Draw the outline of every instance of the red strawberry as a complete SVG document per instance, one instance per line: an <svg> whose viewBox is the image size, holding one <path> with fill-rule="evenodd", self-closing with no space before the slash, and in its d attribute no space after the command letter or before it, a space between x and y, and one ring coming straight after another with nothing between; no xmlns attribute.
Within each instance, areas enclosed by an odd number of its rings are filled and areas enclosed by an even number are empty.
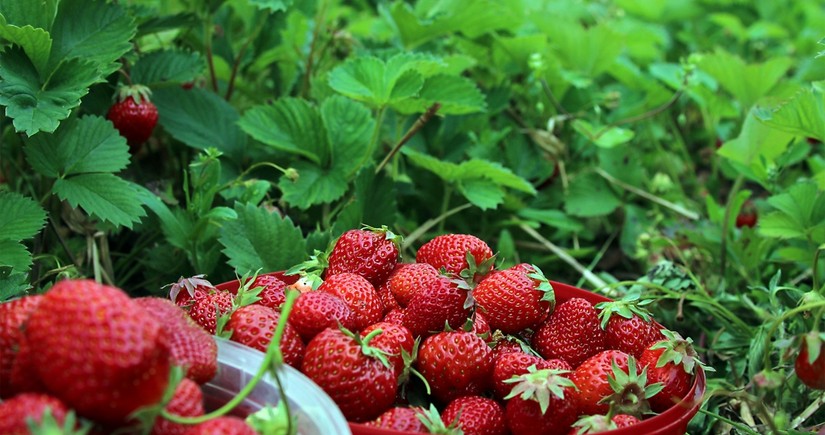
<svg viewBox="0 0 825 435"><path fill-rule="evenodd" d="M444 269L449 273L459 275L462 270L472 267L478 269L478 273L483 274L492 269L492 262L488 261L493 257L493 252L485 242L475 236L463 234L446 234L434 238L419 248L416 255L416 263L427 263L439 270ZM468 252L475 261L475 265L470 265L467 260Z"/></svg>
<svg viewBox="0 0 825 435"><path fill-rule="evenodd" d="M15 394L23 392L37 392L46 393L47 389L37 373L37 369L35 365L33 352L28 340L23 339L19 345L17 353L11 368L8 390L3 389L3 396L12 396Z"/></svg>
<svg viewBox="0 0 825 435"><path fill-rule="evenodd" d="M370 228L358 230L350 230L340 236L328 258L328 267L326 271L326 278L342 273L354 273L362 276L375 286L380 286L389 276L397 264L399 253L397 244L399 237L389 231L385 226L380 229Z"/></svg>
<svg viewBox="0 0 825 435"><path fill-rule="evenodd" d="M418 416L421 412L420 408L400 407L393 407L386 411L373 421L366 423L369 426L400 432L426 433L426 429L423 423L419 420Z"/></svg>
<svg viewBox="0 0 825 435"><path fill-rule="evenodd" d="M389 279L383 283L376 291L381 301L384 308L384 313L383 311L382 316L388 312L395 309L400 309L402 308L396 299L391 290L389 286Z"/></svg>
<svg viewBox="0 0 825 435"><path fill-rule="evenodd" d="M215 287L208 280L204 279L204 275L197 275L187 278L182 277L176 282L171 284L169 294L170 298L177 305L187 310L193 305L195 297L212 291L216 291Z"/></svg>
<svg viewBox="0 0 825 435"><path fill-rule="evenodd" d="M257 435L257 432L242 419L238 417L230 416L221 416L196 425L190 426L184 435Z"/></svg>
<svg viewBox="0 0 825 435"><path fill-rule="evenodd" d="M353 314L353 328L359 331L367 326L380 320L383 314L383 305L373 285L362 276L352 273L343 272L329 277L318 287L318 291L327 292L340 298L348 305Z"/></svg>
<svg viewBox="0 0 825 435"><path fill-rule="evenodd" d="M171 400L166 406L166 411L177 416L188 417L200 416L205 414L203 399L203 394L198 384L189 379L184 378L178 385ZM162 417L158 417L152 428L151 435L184 435L190 426L172 422Z"/></svg>
<svg viewBox="0 0 825 435"><path fill-rule="evenodd" d="M398 387L394 369L384 356L382 351L370 345L371 339L378 333L374 331L362 339L360 336L329 327L316 336L308 343L301 371L324 390L335 402L349 421L362 422L374 419L393 405Z"/></svg>
<svg viewBox="0 0 825 435"><path fill-rule="evenodd" d="M493 356L495 361L498 361L502 356L513 352L526 353L530 346L513 336L505 336L498 332L493 334L493 336L490 345L493 349Z"/></svg>
<svg viewBox="0 0 825 435"><path fill-rule="evenodd" d="M623 414L614 415L611 420L616 424L617 428L621 428L628 427L641 422L639 418L629 415Z"/></svg>
<svg viewBox="0 0 825 435"><path fill-rule="evenodd" d="M468 296L467 291L460 288L457 283L445 277L441 277L430 285L419 290L411 300L405 311L403 323L412 332L414 337L426 337L437 331L443 331L446 322L453 329L459 329L469 316L470 312L466 303Z"/></svg>
<svg viewBox="0 0 825 435"><path fill-rule="evenodd" d="M58 399L48 395L36 393L23 393L0 403L0 433L6 435L28 435L32 433L26 420L31 419L37 424L44 423L43 415L47 409L58 427L63 426L69 411L65 404ZM54 433L64 433L59 430Z"/></svg>
<svg viewBox="0 0 825 435"><path fill-rule="evenodd" d="M255 279L250 288L259 287L263 287L258 294L259 300L256 304L266 306L275 310L280 310L281 306L285 302L286 298L285 291L287 284L276 276L270 275L258 275Z"/></svg>
<svg viewBox="0 0 825 435"><path fill-rule="evenodd" d="M134 298L135 303L151 314L153 318L163 325L169 332L169 342L170 354L173 364L186 368L186 377L199 384L203 384L213 378L217 370L217 346L213 337L191 319L186 312L169 300L155 297Z"/></svg>
<svg viewBox="0 0 825 435"><path fill-rule="evenodd" d="M600 326L597 311L590 302L581 298L571 298L558 306L546 321L537 331L533 338L533 347L546 359L560 358L569 363L572 367L576 367L588 358L600 352L605 349L605 333Z"/></svg>
<svg viewBox="0 0 825 435"><path fill-rule="evenodd" d="M353 316L352 312L345 302L338 297L325 292L313 291L306 293L302 293L296 300L289 317L289 322L305 342L309 342L312 338L328 327L337 328L339 323L349 330L353 327Z"/></svg>
<svg viewBox="0 0 825 435"><path fill-rule="evenodd" d="M575 386L568 377L568 372L551 369L535 370L532 366L528 372L509 381L513 387L511 393L506 397L507 401L505 412L507 426L513 435L544 434L553 434L565 432L578 416L578 404Z"/></svg>
<svg viewBox="0 0 825 435"><path fill-rule="evenodd" d="M473 291L473 296L480 310L484 314L492 329L499 329L505 333L512 334L528 328L532 328L544 321L555 305L555 295L552 287L538 267L525 264L520 264L511 268L491 274L484 278Z"/></svg>
<svg viewBox="0 0 825 435"><path fill-rule="evenodd" d="M403 351L408 355L412 355L414 351L415 341L408 329L404 326L387 322L378 322L367 327L361 332L361 336L365 337L375 330L380 329L382 333L374 337L371 342L371 345L386 352L388 360L390 361L396 370L396 375L400 376L404 368L404 364Z"/></svg>
<svg viewBox="0 0 825 435"><path fill-rule="evenodd" d="M31 313L43 297L35 294L35 296L27 296L0 304L0 397L6 398L11 397L14 393L11 388L11 372L20 344L24 337L22 328Z"/></svg>
<svg viewBox="0 0 825 435"><path fill-rule="evenodd" d="M643 306L653 301L650 299L637 303L635 299L626 301L621 300L596 304L596 308L600 310L601 327L605 332L606 348L620 350L637 358L641 356L642 352L652 343L659 340L661 336L656 323L652 321L650 314Z"/></svg>
<svg viewBox="0 0 825 435"><path fill-rule="evenodd" d="M697 365L704 367L698 357L690 338L685 339L676 333L666 330L661 332L668 338L652 345L644 351L639 359L639 364L647 369L647 376L650 382L663 383L663 389L660 393L650 398L650 404L653 411L661 413L686 396L692 385L693 376Z"/></svg>
<svg viewBox="0 0 825 435"><path fill-rule="evenodd" d="M472 321L472 326L471 331L477 335L483 338L488 344L492 339L492 331L490 326L485 316L478 312L475 312Z"/></svg>
<svg viewBox="0 0 825 435"><path fill-rule="evenodd" d="M403 264L388 278L387 285L400 306L405 307L409 304L415 294L418 290L432 285L434 281L438 280L440 275L437 269L426 263Z"/></svg>
<svg viewBox="0 0 825 435"><path fill-rule="evenodd" d="M538 370L551 368L559 370L572 370L568 363L558 359L548 361L536 356L527 354L521 351L517 351L501 355L499 359L495 361L493 373L493 387L496 398L501 399L509 395L513 388L513 384L504 382L514 377L528 373L528 367L533 366Z"/></svg>
<svg viewBox="0 0 825 435"><path fill-rule="evenodd" d="M825 334L821 334L816 332L812 332L802 337L799 353L795 361L795 371L798 378L807 386L812 389L825 390Z"/></svg>
<svg viewBox="0 0 825 435"><path fill-rule="evenodd" d="M41 380L53 394L80 414L105 424L120 424L138 408L159 402L168 383L170 364L167 331L143 309L132 301L127 294L116 288L98 284L90 280L65 280L57 283L47 292L30 317L25 332L26 340L32 350L32 359Z"/></svg>
<svg viewBox="0 0 825 435"><path fill-rule="evenodd" d="M617 429L628 427L641 422L640 418L624 414L618 414L609 419L606 415L594 415L582 417L574 423L573 430L571 430L570 435L578 435L591 434L605 432Z"/></svg>
<svg viewBox="0 0 825 435"><path fill-rule="evenodd" d="M400 309L395 309L388 311L381 321L385 322L392 323L403 325L404 311Z"/></svg>
<svg viewBox="0 0 825 435"><path fill-rule="evenodd" d="M614 375L613 367L614 363L620 370L627 372L628 368L628 354L615 350L605 350L591 357L577 367L571 376L572 381L578 388L578 399L580 412L584 414L604 414L608 412L608 404L600 402L614 392L609 382L608 377Z"/></svg>
<svg viewBox="0 0 825 435"><path fill-rule="evenodd" d="M264 352L266 351L271 341L280 318L280 313L271 308L261 305L247 305L234 311L226 325L225 330L231 333L230 339L234 341ZM300 368L304 350L304 345L299 335L292 326L287 323L280 344L284 362L296 368Z"/></svg>
<svg viewBox="0 0 825 435"><path fill-rule="evenodd" d="M146 86L136 85L121 88L118 93L118 99L110 108L107 115L121 135L126 138L132 153L137 152L142 144L148 140L151 135L158 120L158 112L156 107L149 99L151 92Z"/></svg>
<svg viewBox="0 0 825 435"><path fill-rule="evenodd" d="M464 435L504 435L506 431L504 412L500 404L492 399L477 396L466 396L457 398L449 403L441 414L442 421L446 425L456 427L462 430Z"/></svg>
<svg viewBox="0 0 825 435"><path fill-rule="evenodd" d="M472 333L461 331L451 331L436 334L427 338L420 347L417 368L430 385L434 397L443 403L448 403L459 396L479 395L491 387L492 375L494 364L491 350L484 340Z"/></svg>
<svg viewBox="0 0 825 435"><path fill-rule="evenodd" d="M217 319L222 315L230 313L233 309L233 303L236 297L231 292L219 290L212 290L208 292L196 294L194 301L189 311L189 315L193 320L210 334L215 334L217 325Z"/></svg>

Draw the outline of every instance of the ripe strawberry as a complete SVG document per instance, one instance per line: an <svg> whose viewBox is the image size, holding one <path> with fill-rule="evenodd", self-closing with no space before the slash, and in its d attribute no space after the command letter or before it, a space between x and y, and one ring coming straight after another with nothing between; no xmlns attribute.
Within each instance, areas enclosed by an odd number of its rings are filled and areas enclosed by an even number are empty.
<svg viewBox="0 0 825 435"><path fill-rule="evenodd" d="M308 343L301 371L322 388L335 402L349 421L362 422L374 419L393 405L398 387L394 368L387 360L382 351L370 345L370 341L378 334L375 330L364 338L335 328L328 328L317 335Z"/></svg>
<svg viewBox="0 0 825 435"><path fill-rule="evenodd" d="M375 286L379 286L390 276L398 261L399 252L397 245L399 238L385 227L379 229L366 227L368 228L357 230L350 230L340 236L329 256L325 278L342 273L354 273L362 276Z"/></svg>
<svg viewBox="0 0 825 435"><path fill-rule="evenodd" d="M271 308L261 305L248 305L238 309L232 313L230 319L227 323L225 329L230 335L231 340L261 351L265 353L271 341L280 318L280 313ZM304 346L301 338L291 325L287 323L280 344L284 362L299 369L303 358Z"/></svg>
<svg viewBox="0 0 825 435"><path fill-rule="evenodd" d="M260 300L254 303L261 305L277 310L281 308L286 299L285 291L287 284L276 276L270 275L258 275L255 279L250 288L259 287L263 287L258 294Z"/></svg>
<svg viewBox="0 0 825 435"><path fill-rule="evenodd" d="M400 306L405 307L409 304L414 294L422 288L428 287L440 277L439 273L437 269L426 263L413 263L403 265L394 272L388 279L387 284L390 290Z"/></svg>
<svg viewBox="0 0 825 435"><path fill-rule="evenodd" d="M425 339L420 348L417 364L417 368L428 382L432 390L432 395L443 403L448 403L459 396L479 395L491 387L494 363L491 350L484 340L472 333L461 331L440 332Z"/></svg>
<svg viewBox="0 0 825 435"><path fill-rule="evenodd" d="M217 346L213 337L191 319L186 312L169 300L155 297L134 298L134 302L145 310L169 332L169 344L170 354L173 364L186 368L185 376L199 384L203 384L213 378L217 370Z"/></svg>
<svg viewBox="0 0 825 435"><path fill-rule="evenodd" d="M339 323L349 330L353 327L353 316L352 312L345 302L338 297L325 292L314 291L306 293L302 293L296 300L289 317L289 322L306 343L326 328L337 328Z"/></svg>
<svg viewBox="0 0 825 435"><path fill-rule="evenodd" d="M376 291L381 301L384 308L384 313L383 311L382 316L388 312L395 309L400 309L402 308L393 294L389 286L389 279L380 286Z"/></svg>
<svg viewBox="0 0 825 435"><path fill-rule="evenodd" d="M394 309L387 312L386 314L382 319L383 322L393 323L403 325L404 311L401 309Z"/></svg>
<svg viewBox="0 0 825 435"><path fill-rule="evenodd" d="M512 352L529 353L536 353L530 349L528 345L515 336L509 335L504 335L499 332L493 333L493 335L489 343L493 350L494 361L498 361L502 356Z"/></svg>
<svg viewBox="0 0 825 435"><path fill-rule="evenodd" d="M215 334L217 326L217 319L222 315L230 313L234 308L233 304L235 297L231 292L216 289L203 293L196 293L193 303L189 311L189 315L193 320L210 334Z"/></svg>
<svg viewBox="0 0 825 435"><path fill-rule="evenodd" d="M242 419L234 416L221 416L196 425L190 426L184 435L257 435L257 432Z"/></svg>
<svg viewBox="0 0 825 435"><path fill-rule="evenodd" d="M156 107L149 99L151 92L146 86L136 85L121 88L118 93L117 101L110 108L107 115L121 135L126 138L132 153L136 153L142 144L148 140L151 135L158 120L158 112Z"/></svg>
<svg viewBox="0 0 825 435"><path fill-rule="evenodd" d="M509 395L513 388L513 384L504 382L514 377L528 373L528 369L531 365L540 370L543 369L572 370L568 363L558 359L548 361L536 356L527 354L521 351L517 351L501 355L499 359L495 361L492 377L493 377L493 388L496 398L501 399Z"/></svg>
<svg viewBox="0 0 825 435"><path fill-rule="evenodd" d="M697 365L709 370L700 361L690 338L685 339L676 333L666 330L661 332L668 338L652 345L642 353L639 362L642 367L646 367L648 379L652 382L663 383L663 391L649 399L651 407L655 412L663 412L686 396L692 386L692 380Z"/></svg>
<svg viewBox="0 0 825 435"><path fill-rule="evenodd" d="M584 414L604 414L608 412L608 404L600 402L614 392L609 382L608 377L614 375L613 364L626 373L628 369L628 354L615 350L605 350L591 357L578 366L572 374L571 379L578 388L578 401L580 412Z"/></svg>
<svg viewBox="0 0 825 435"><path fill-rule="evenodd" d="M176 282L171 284L169 294L170 298L177 305L187 310L191 307L196 296L217 290L208 280L204 279L204 275L197 275L187 278L182 277Z"/></svg>
<svg viewBox="0 0 825 435"><path fill-rule="evenodd" d="M807 386L812 389L825 390L825 334L821 334L816 332L812 332L802 337L799 353L795 361L795 371L798 378Z"/></svg>
<svg viewBox="0 0 825 435"><path fill-rule="evenodd" d="M170 413L178 416L189 417L204 415L205 413L203 401L203 394L198 384L189 379L184 378L177 386L170 402L166 405L165 409ZM172 422L160 416L156 419L150 435L184 435L190 426Z"/></svg>
<svg viewBox="0 0 825 435"><path fill-rule="evenodd" d="M371 345L385 352L388 359L392 364L396 371L396 375L399 377L404 369L405 362L403 356L404 351L408 355L412 355L414 351L415 341L409 330L404 326L387 322L378 322L367 327L359 334L363 337L376 330L380 329L382 333L374 337L371 342Z"/></svg>
<svg viewBox="0 0 825 435"><path fill-rule="evenodd" d="M463 396L455 399L448 404L441 415L442 420L445 425L456 427L462 430L464 435L504 435L506 431L504 412L498 402L488 398L477 396Z"/></svg>
<svg viewBox="0 0 825 435"><path fill-rule="evenodd" d="M400 407L393 407L386 411L373 421L366 423L366 425L383 429L402 432L426 433L426 429L423 423L419 420L418 415L422 412L420 408Z"/></svg>
<svg viewBox="0 0 825 435"><path fill-rule="evenodd" d="M475 261L473 267L478 269L478 273L484 274L492 270L492 262L488 261L493 257L493 252L485 242L475 236L463 234L448 234L438 236L429 241L419 248L416 255L416 263L427 263L439 270L444 269L449 273L459 275L462 270L470 268L467 258L469 253Z"/></svg>
<svg viewBox="0 0 825 435"><path fill-rule="evenodd" d="M405 310L403 324L412 332L414 337L425 337L444 329L446 322L452 329L459 329L470 315L469 308L466 304L468 296L467 291L460 288L457 283L445 277L441 277L428 286L421 288L414 296Z"/></svg>
<svg viewBox="0 0 825 435"><path fill-rule="evenodd" d="M63 426L69 411L66 405L58 399L48 395L36 393L22 393L0 403L0 433L7 435L27 435L31 433L27 422L30 418L37 424L43 423L44 412L48 409L57 426Z"/></svg>
<svg viewBox="0 0 825 435"><path fill-rule="evenodd" d="M13 395L11 388L11 372L20 344L24 337L22 329L29 316L43 296L35 295L12 300L4 303L0 303L0 397L7 398Z"/></svg>
<svg viewBox="0 0 825 435"><path fill-rule="evenodd" d="M737 215L735 222L735 226L738 228L747 227L753 228L757 223L758 219L758 215L754 212L746 213L748 212L744 212Z"/></svg>
<svg viewBox="0 0 825 435"><path fill-rule="evenodd" d="M26 392L37 392L46 393L47 389L37 373L37 369L35 365L33 352L28 340L24 338L19 344L16 356L13 362L11 369L8 389L3 389L3 396L12 396L19 393Z"/></svg>
<svg viewBox="0 0 825 435"><path fill-rule="evenodd" d="M512 391L506 398L505 416L507 426L513 435L542 434L564 433L575 420L578 415L578 408L576 387L568 377L569 372L552 369L535 370L532 366L528 372L508 381L513 386Z"/></svg>
<svg viewBox="0 0 825 435"><path fill-rule="evenodd" d="M633 300L625 301L621 300L596 304L596 308L600 310L601 327L605 332L606 348L620 350L637 358L641 356L642 352L652 343L659 340L661 336L649 313L643 306L653 301L649 300L638 303Z"/></svg>
<svg viewBox="0 0 825 435"><path fill-rule="evenodd" d="M489 343L492 339L492 331L488 321L487 321L485 316L478 312L475 312L471 323L471 331L482 338ZM467 329L466 323L463 329Z"/></svg>
<svg viewBox="0 0 825 435"><path fill-rule="evenodd" d="M362 276L352 273L343 272L329 277L318 287L318 291L329 293L338 297L344 301L353 313L353 328L359 331L373 323L380 321L383 314L383 305L373 285Z"/></svg>
<svg viewBox="0 0 825 435"><path fill-rule="evenodd" d="M132 301L127 294L116 288L98 284L90 280L65 280L57 283L46 293L30 317L25 332L25 339L31 348L33 361L39 376L50 392L80 414L105 424L120 424L138 408L159 402L168 383L170 364L167 331L143 309Z"/></svg>
<svg viewBox="0 0 825 435"><path fill-rule="evenodd" d="M622 428L629 427L642 421L639 418L624 414L618 414L609 419L606 415L597 415L585 416L576 421L573 426L573 430L571 430L570 435L579 435L599 433Z"/></svg>
<svg viewBox="0 0 825 435"><path fill-rule="evenodd" d="M572 367L576 367L588 358L600 352L605 349L605 333L599 325L598 313L591 303L581 298L572 298L559 305L549 317L546 322L541 325L533 337L533 346L544 358L549 359L559 358L569 363Z"/></svg>
<svg viewBox="0 0 825 435"><path fill-rule="evenodd" d="M502 332L512 334L528 328L532 328L544 321L555 305L555 295L552 287L538 267L525 264L520 264L508 269L492 273L482 280L472 292L480 311L484 314L492 329L500 329Z"/></svg>

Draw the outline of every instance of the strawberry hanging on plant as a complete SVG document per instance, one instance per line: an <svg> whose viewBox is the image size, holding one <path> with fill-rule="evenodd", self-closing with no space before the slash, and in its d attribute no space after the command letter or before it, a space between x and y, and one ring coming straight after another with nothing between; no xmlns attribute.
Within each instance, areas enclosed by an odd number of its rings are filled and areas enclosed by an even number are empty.
<svg viewBox="0 0 825 435"><path fill-rule="evenodd" d="M150 137L158 121L158 112L156 107L149 99L151 92L148 87L141 85L122 86L117 93L116 100L107 113L107 118L111 121L122 136L126 138L132 154L137 153L141 147Z"/></svg>

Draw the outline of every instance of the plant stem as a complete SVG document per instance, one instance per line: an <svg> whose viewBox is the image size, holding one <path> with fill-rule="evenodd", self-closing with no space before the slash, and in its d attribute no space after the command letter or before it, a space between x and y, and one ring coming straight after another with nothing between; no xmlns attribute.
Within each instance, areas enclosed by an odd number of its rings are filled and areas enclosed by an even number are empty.
<svg viewBox="0 0 825 435"><path fill-rule="evenodd" d="M441 216L445 215L448 209L450 200L452 196L453 188L451 184L445 184L440 213ZM441 220L438 225L438 233L444 232L445 220Z"/></svg>
<svg viewBox="0 0 825 435"><path fill-rule="evenodd" d="M700 216L698 213L688 210L681 206L651 194L634 186L630 185L619 180L600 168L596 167L594 170L596 173L604 178L609 182L635 194L663 206L672 210L691 220L698 220Z"/></svg>
<svg viewBox="0 0 825 435"><path fill-rule="evenodd" d="M520 223L519 227L540 243L547 249L552 252L569 265L582 274L584 278L588 281L596 288L601 288L609 286L606 282L580 264L576 259L571 256L564 250L551 242L542 236L535 230L525 223Z"/></svg>
<svg viewBox="0 0 825 435"><path fill-rule="evenodd" d="M302 85L302 96L308 97L311 83L311 78L317 42L324 19L328 2L322 1L314 20L315 24L312 35L312 39L310 43L310 50L306 62Z"/></svg>
<svg viewBox="0 0 825 435"><path fill-rule="evenodd" d="M590 263L587 268L588 270L592 271L601 260L612 243L617 235L619 231L614 231L603 245L602 247ZM578 282L577 281L576 287L581 287L586 279L582 276Z"/></svg>
<svg viewBox="0 0 825 435"><path fill-rule="evenodd" d="M214 63L214 58L212 48L212 31L213 27L211 14L207 14L204 20L204 45L211 82L212 88L214 92L218 92L218 86Z"/></svg>
<svg viewBox="0 0 825 435"><path fill-rule="evenodd" d="M244 42L239 51L234 61L225 96L225 100L229 101L232 96L236 79L240 64L247 49L252 42L259 34L263 28L266 22L267 14L261 14L258 19L258 23L253 31Z"/></svg>
<svg viewBox="0 0 825 435"><path fill-rule="evenodd" d="M441 107L440 103L437 102L430 106L424 114L421 115L400 140L382 161L376 169L375 172L377 174L384 168L389 161L401 148L405 144L432 118Z"/></svg>
<svg viewBox="0 0 825 435"><path fill-rule="evenodd" d="M357 167L358 168L365 166L370 160L373 156L380 140L383 121L386 110L386 106L382 106L378 111L376 115L376 124L371 137L368 147L368 151Z"/></svg>
<svg viewBox="0 0 825 435"><path fill-rule="evenodd" d="M738 423L719 414L700 408L700 412L714 418L722 421L730 425L739 430L747 433L753 435L760 435L759 432L755 431L749 427L742 424Z"/></svg>
<svg viewBox="0 0 825 435"><path fill-rule="evenodd" d="M743 175L739 175L736 179L731 189L728 194L722 225L722 233L720 255L721 255L720 262L720 275L723 279L726 275L727 259L727 243L729 235L729 224L731 209L731 205L738 191L741 187L744 181Z"/></svg>
<svg viewBox="0 0 825 435"><path fill-rule="evenodd" d="M796 307L785 312L780 316L774 319L765 337L765 342L766 348L770 348L770 342L773 335L780 325L786 321L787 319L806 311L810 311L819 308L825 308L825 301L818 301L812 303ZM770 353L765 353L764 362L766 367L770 367Z"/></svg>

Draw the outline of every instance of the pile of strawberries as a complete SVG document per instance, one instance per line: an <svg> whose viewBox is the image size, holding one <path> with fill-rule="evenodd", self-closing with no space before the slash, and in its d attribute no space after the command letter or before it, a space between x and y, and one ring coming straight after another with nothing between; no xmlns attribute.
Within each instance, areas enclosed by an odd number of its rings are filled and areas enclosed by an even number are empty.
<svg viewBox="0 0 825 435"><path fill-rule="evenodd" d="M553 287L537 267L523 263L502 271L494 268L495 258L487 243L471 235L449 234L434 238L419 248L415 263L399 263L398 238L386 229L367 228L343 233L329 253L291 269L293 275L267 274L216 287L201 277L185 278L171 286L170 298L130 298L120 290L86 281L61 281L46 293L0 304L0 398L0 433L26 433L26 416L35 418L28 423L78 428L72 410L102 433L129 426L156 434L211 433L197 431L220 424L219 433L256 433L244 420L226 416L195 425L166 419L169 414L186 417L204 416L202 393L197 386L213 378L216 368L214 333L265 352L271 341L289 291L298 291L279 345L285 363L299 369L330 395L350 422L400 431L477 434L594 433L627 426L663 411L688 394L699 362L690 340L668 331L651 319L638 297L594 305L580 297L557 301ZM185 376L182 382L170 382L170 366L183 367Z"/></svg>

